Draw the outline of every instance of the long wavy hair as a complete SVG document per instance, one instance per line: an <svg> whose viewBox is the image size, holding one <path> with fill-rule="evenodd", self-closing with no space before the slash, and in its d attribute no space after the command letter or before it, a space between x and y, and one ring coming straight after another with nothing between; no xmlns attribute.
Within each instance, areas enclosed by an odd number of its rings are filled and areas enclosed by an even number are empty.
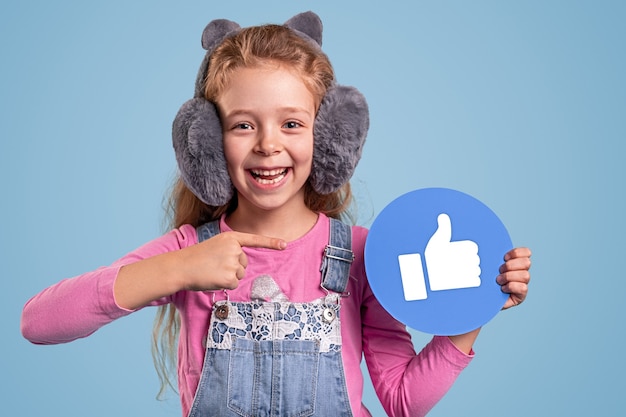
<svg viewBox="0 0 626 417"><path fill-rule="evenodd" d="M204 89L205 99L216 103L224 90L228 88L231 75L238 68L258 68L270 64L278 64L294 70L301 78L314 97L318 108L327 90L334 80L334 71L326 55L310 41L303 38L284 26L276 25L265 25L246 28L226 40L214 50L211 56ZM152 340L152 354L161 385L157 398L161 398L169 386L177 392L171 377L176 374L177 359L176 352L180 329L180 319L174 304L160 306L155 317ZM205 204L189 190L180 177L175 180L168 201L167 209L169 227L177 228L185 224L197 227L205 223L219 218L224 214L232 213L238 207L236 194L226 205L216 207ZM307 181L305 185L305 204L313 211L332 217L352 221L349 210L352 197L351 188L349 182L332 194L324 195L318 194Z"/></svg>

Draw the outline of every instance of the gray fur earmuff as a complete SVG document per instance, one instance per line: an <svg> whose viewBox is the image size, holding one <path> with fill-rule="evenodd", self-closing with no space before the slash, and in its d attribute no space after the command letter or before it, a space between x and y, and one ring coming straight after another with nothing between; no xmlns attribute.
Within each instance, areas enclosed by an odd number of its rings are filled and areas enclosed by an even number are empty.
<svg viewBox="0 0 626 417"><path fill-rule="evenodd" d="M174 149L181 176L187 187L202 201L211 206L220 206L229 202L234 192L232 183L228 173L223 147L222 127L215 105L203 97L204 81L208 70L209 60L213 50L227 38L237 33L242 28L236 23L222 18L209 23L203 31L202 46L207 51L196 78L194 97L182 105L174 120L172 131ZM313 132L314 140L313 162L310 183L314 190L323 195L332 193L351 179L360 157L369 126L369 113L367 103L363 95L356 88L334 84L326 92L315 119ZM322 21L313 11L295 15L284 24L300 36L313 42L320 48L322 41Z"/></svg>

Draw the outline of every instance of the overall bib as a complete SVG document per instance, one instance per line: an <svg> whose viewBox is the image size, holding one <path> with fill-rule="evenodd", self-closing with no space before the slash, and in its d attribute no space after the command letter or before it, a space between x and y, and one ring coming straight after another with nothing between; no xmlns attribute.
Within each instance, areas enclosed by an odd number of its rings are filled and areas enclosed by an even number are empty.
<svg viewBox="0 0 626 417"><path fill-rule="evenodd" d="M347 287L350 266L354 256L351 250L351 228L340 221L330 218L330 237L321 266L321 286L328 295L309 303L291 303L270 276L259 276L253 284L250 302L218 301L214 303L208 331L205 358L201 376L189 416L250 417L333 417L352 416L345 380L341 355L340 300ZM201 226L197 229L199 243L219 233L219 220Z"/></svg>

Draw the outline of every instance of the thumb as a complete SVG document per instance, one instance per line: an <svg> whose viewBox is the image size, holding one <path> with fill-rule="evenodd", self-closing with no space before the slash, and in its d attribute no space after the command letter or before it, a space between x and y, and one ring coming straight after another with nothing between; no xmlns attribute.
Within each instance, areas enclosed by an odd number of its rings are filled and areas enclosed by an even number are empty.
<svg viewBox="0 0 626 417"><path fill-rule="evenodd" d="M451 241L451 222L449 216L445 213L441 213L437 219L438 227L434 234L433 234L428 243L429 245L431 242L448 243Z"/></svg>
<svg viewBox="0 0 626 417"><path fill-rule="evenodd" d="M277 250L281 250L286 248L287 244L284 240L277 238L270 237L266 236L247 233L239 232L231 232L239 244L243 247L252 247L273 249Z"/></svg>

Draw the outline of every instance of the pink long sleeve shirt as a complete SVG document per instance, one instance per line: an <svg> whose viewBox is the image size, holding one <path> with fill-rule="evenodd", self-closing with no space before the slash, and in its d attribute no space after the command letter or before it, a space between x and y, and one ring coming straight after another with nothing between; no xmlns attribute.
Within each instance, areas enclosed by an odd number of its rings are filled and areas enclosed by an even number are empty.
<svg viewBox="0 0 626 417"><path fill-rule="evenodd" d="M351 407L355 416L368 416L370 412L362 405L363 379L359 362L364 354L373 385L387 413L391 416L423 416L440 400L472 358L457 349L447 337L435 336L417 355L405 327L382 308L369 287L364 268L363 253L367 230L355 225L352 229L354 258L348 288L350 296L342 299L342 358ZM192 226L185 225L146 244L110 265L60 282L42 291L25 304L22 319L22 334L31 342L39 344L63 343L87 336L106 324L133 312L119 306L114 297L113 287L120 268L124 265L167 252L178 250L198 243L196 232ZM314 228L304 236L292 242L282 251L258 248L244 248L249 261L245 276L236 290L229 291L230 301L248 301L252 282L255 277L269 274L292 302L308 302L326 295L320 287L320 262L329 234L329 219L321 214ZM213 293L181 291L168 297L154 301L152 305L174 304L180 313L181 327L178 354L178 379L183 415L187 415L193 401L202 369L204 354L203 340L206 336L213 302L226 298L221 291ZM222 218L221 231L230 230Z"/></svg>

